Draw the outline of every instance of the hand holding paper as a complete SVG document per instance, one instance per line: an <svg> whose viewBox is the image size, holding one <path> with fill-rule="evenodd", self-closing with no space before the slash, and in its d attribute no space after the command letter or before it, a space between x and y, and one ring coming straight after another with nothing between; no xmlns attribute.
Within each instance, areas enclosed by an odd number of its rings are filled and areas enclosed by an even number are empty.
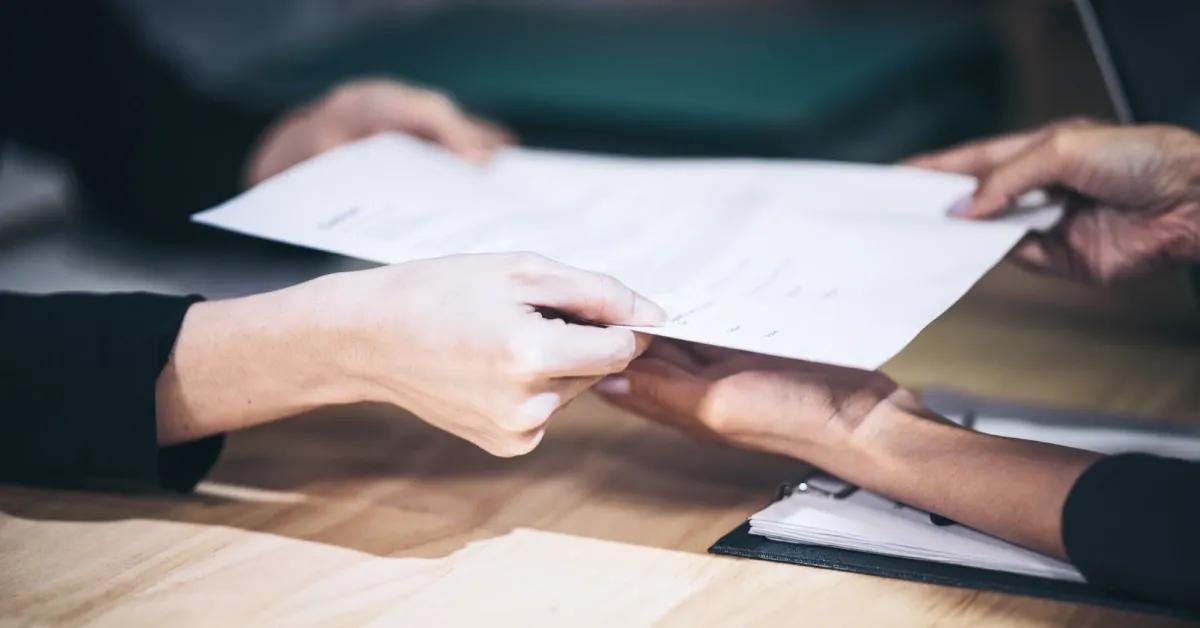
<svg viewBox="0 0 1200 628"><path fill-rule="evenodd" d="M159 438L167 445L280 418L331 404L374 402L400 406L430 423L499 456L521 455L536 447L552 414L606 374L619 372L646 347L649 338L617 325L653 325L662 322L662 311L610 277L571 268L535 255L499 254L439 258L328 276L272 293L197 304L189 312L158 390ZM587 326L544 318L537 310L543 307L611 326Z"/></svg>
<svg viewBox="0 0 1200 628"><path fill-rule="evenodd" d="M969 177L895 167L739 160L654 160L590 157L516 149L502 151L484 168L470 166L440 150L404 136L382 135L330 152L271 179L218 208L197 215L197 221L243 233L386 263L465 253L532 251L572 266L607 273L664 307L671 318L666 325L645 332L774 355L872 369L881 365L957 299L1045 215L1028 215L978 224L944 217L944 210L974 187Z"/></svg>
<svg viewBox="0 0 1200 628"><path fill-rule="evenodd" d="M981 182L973 195L957 207L958 214L977 219L1003 215L1014 199L1032 189L1052 186L1069 190L1074 196L1071 210L1053 230L1026 239L1014 252L1015 259L1032 269L1097 283L1143 276L1171 266L1192 263L1200 258L1200 175L1200 135L1186 128L1166 126L1119 126L1074 120L1012 135L969 143L940 153L914 158L909 163L917 166L978 176Z"/></svg>
<svg viewBox="0 0 1200 628"><path fill-rule="evenodd" d="M655 306L609 277L571 268L536 255L501 254L464 256L418 261L357 273L353 280L323 294L330 321L362 320L361 311L375 312L351 353L361 358L347 368L357 372L360 381L370 382L365 398L403 407L438 427L472 442L496 456L528 454L540 441L551 415L602 377L621 370L647 346L648 338L624 328L579 325L543 318L535 308L544 307L606 325L651 325L661 323L664 314ZM386 294L403 295L390 309L370 306Z"/></svg>

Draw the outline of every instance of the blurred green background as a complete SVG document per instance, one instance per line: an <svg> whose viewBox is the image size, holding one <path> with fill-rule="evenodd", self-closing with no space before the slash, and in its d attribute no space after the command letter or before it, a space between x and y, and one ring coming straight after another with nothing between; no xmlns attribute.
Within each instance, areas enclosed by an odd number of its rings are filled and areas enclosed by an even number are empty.
<svg viewBox="0 0 1200 628"><path fill-rule="evenodd" d="M235 0L117 0L141 24L147 38L191 74L201 87L252 107L280 107L313 97L339 81L362 75L389 75L442 89L472 109L510 125L529 145L663 155L757 155L885 161L1018 125L1033 124L1062 112L1105 113L1105 97L1069 0L397 0L276 0L256 4ZM1071 81L1066 87L1053 70L1066 63Z"/></svg>
<svg viewBox="0 0 1200 628"><path fill-rule="evenodd" d="M394 75L446 90L470 108L508 124L527 144L649 154L723 154L885 160L997 129L1004 113L1003 64L996 43L977 11L940 11L935 19L920 10L822 11L784 6L712 7L682 11L673 7L600 11L542 7L453 6L411 19L367 23L324 43L281 56L255 67L246 80L278 101L313 96L348 75Z"/></svg>

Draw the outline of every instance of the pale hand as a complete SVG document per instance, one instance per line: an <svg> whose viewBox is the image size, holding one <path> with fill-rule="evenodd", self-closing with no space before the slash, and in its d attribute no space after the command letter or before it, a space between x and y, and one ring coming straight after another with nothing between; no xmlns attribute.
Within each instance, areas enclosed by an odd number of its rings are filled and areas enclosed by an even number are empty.
<svg viewBox="0 0 1200 628"><path fill-rule="evenodd" d="M661 309L610 277L569 267L533 254L495 254L445 257L323 277L276 293L195 305L188 311L170 363L159 380L159 442L169 444L276 419L326 405L377 401L405 408L436 427L459 436L498 456L513 456L530 452L540 441L552 414L602 377L622 370L648 345L649 337L621 328L601 325L659 325L666 318ZM551 310L587 325L544 317Z"/></svg>
<svg viewBox="0 0 1200 628"><path fill-rule="evenodd" d="M473 163L484 163L497 148L513 143L513 136L496 125L463 112L453 100L440 93L389 80L376 79L349 82L337 87L315 102L288 113L265 132L247 162L244 179L247 186L252 186L300 162L347 143L387 131L401 132L430 141Z"/></svg>

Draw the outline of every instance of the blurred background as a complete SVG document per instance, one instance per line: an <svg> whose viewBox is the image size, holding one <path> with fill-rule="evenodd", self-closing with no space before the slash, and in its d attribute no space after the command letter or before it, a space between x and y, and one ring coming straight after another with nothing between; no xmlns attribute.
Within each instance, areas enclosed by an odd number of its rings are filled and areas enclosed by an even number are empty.
<svg viewBox="0 0 1200 628"><path fill-rule="evenodd" d="M507 123L529 144L657 154L742 154L857 159L883 161L1008 126L1021 126L1068 114L1108 115L1107 99L1070 0L897 0L272 0L250 3L237 0L116 0L138 22L146 38L203 89L250 107L276 107L313 97L348 75L393 75L442 89L472 108Z"/></svg>
<svg viewBox="0 0 1200 628"><path fill-rule="evenodd" d="M959 141L1078 114L1112 119L1114 113L1071 0L262 0L110 0L130 17L147 43L202 92L249 110L273 111L313 98L344 78L386 74L446 91L469 108L510 126L527 145L653 155L731 155L888 161ZM1012 340L1039 327L1104 329L1105 344L1083 339L1113 361L1136 360L1146 342L1174 347L1179 365L1191 360L1200 337L1200 319L1182 276L1174 275L1102 290L1025 275L1004 264L894 362L892 370L910 385L958 382L955 375L989 355L999 367L977 391L1033 400L1054 399L1064 382L1094 380L1100 359L1084 364L1063 362L1061 350ZM0 278L7 289L42 291L58 289L198 291L216 297L275 285L356 264L297 252L264 258L261 243L229 242L203 265L179 263L177 248L121 247L94 238L94 230L57 217L28 220L28 212L68 212L72 206L68 179L51 163L9 145L0 168ZM1112 411L1139 407L1135 399L1079 399L1078 407L1093 405ZM1030 380L1034 368L1050 368L1062 378ZM1198 390L1161 392L1195 401ZM224 285L217 266L244 283ZM967 334L981 324L997 333Z"/></svg>
<svg viewBox="0 0 1200 628"><path fill-rule="evenodd" d="M312 98L340 80L353 76L392 75L447 91L472 109L507 124L529 145L658 155L742 155L887 161L973 137L1071 115L1112 116L1111 109L1071 0L263 0L110 0L133 20L147 43L202 92L249 109L271 111ZM0 167L0 207L31 204L30 199L67 194L65 180L49 165L9 146Z"/></svg>

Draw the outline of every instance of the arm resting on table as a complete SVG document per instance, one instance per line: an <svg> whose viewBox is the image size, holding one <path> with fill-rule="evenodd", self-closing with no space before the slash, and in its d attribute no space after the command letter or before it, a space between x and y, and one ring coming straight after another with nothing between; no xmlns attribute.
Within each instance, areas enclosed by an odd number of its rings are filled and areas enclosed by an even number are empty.
<svg viewBox="0 0 1200 628"><path fill-rule="evenodd" d="M1093 585L1162 601L1200 608L1200 464L1143 455L1107 456L1030 441L984 435L923 415L921 410L885 401L855 431L846 450L808 453L811 461L848 480L891 497L1042 552L1070 559Z"/></svg>

